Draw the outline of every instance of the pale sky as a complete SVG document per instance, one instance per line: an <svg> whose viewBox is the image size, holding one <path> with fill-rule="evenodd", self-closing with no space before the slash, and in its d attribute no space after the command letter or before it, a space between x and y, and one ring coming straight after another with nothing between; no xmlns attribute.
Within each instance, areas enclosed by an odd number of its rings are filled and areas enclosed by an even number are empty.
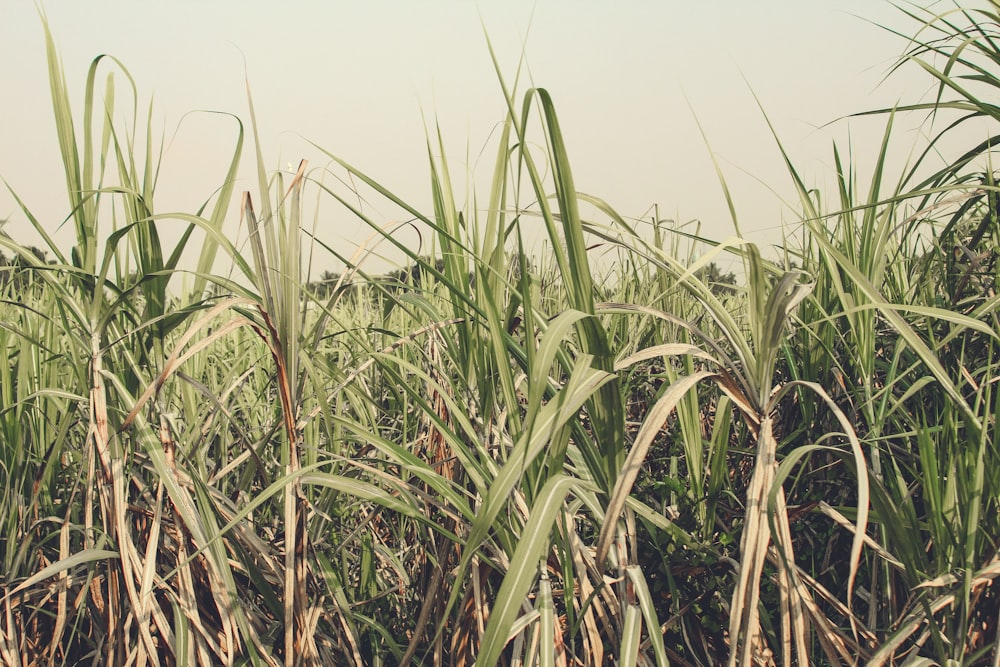
<svg viewBox="0 0 1000 667"><path fill-rule="evenodd" d="M244 57L270 171L306 157L314 167L327 161L306 139L357 165L420 208L430 209L424 121L437 119L446 138L456 189L466 183L465 171L489 172L495 151L478 154L506 112L480 22L482 18L506 76L512 80L523 43L533 83L550 91L557 107L579 190L605 198L625 217L648 216L656 203L663 218L703 221L703 234L722 240L733 231L708 150L694 121L696 115L731 184L743 232L763 245L778 242L781 225L795 216L780 200L792 196L790 183L751 89L757 96L808 183L832 183L832 142L850 136L862 167L875 156L885 119L855 119L820 127L848 114L922 97L933 83L915 68L880 83L907 43L871 24L875 22L912 34L916 25L883 0L617 0L503 0L338 1L178 0L170 2L111 0L50 0L44 4L65 67L78 123L82 119L85 75L92 58L105 52L123 61L139 85L141 115L153 96L154 128L169 140L158 189L157 211L194 211L220 185L235 136L233 123L219 116L194 115L173 135L185 111L212 110L235 113L249 123L244 84ZM0 174L52 231L68 213L48 88L42 27L35 4L29 0L0 0ZM330 223L323 239L348 255L361 229L331 204L322 204ZM1 191L0 218L11 217L5 230L19 240L35 242L10 195ZM254 190L252 154L246 153L239 190ZM119 82L119 116L124 111L125 87ZM906 148L916 135L900 131Z"/></svg>

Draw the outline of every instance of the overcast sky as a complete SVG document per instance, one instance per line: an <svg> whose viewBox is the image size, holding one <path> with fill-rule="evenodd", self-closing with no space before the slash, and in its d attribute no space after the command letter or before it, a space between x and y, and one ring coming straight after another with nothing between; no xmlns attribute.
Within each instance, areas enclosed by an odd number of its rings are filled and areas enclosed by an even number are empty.
<svg viewBox="0 0 1000 667"><path fill-rule="evenodd" d="M158 190L157 211L197 209L220 183L234 138L233 124L218 116L194 115L173 135L185 112L202 109L231 112L248 121L243 64L254 96L269 170L306 158L316 165L326 161L307 139L368 171L392 190L426 209L429 201L424 119L437 119L446 138L454 180L465 183L464 170L488 171L494 153L475 161L505 111L480 19L494 44L506 76L513 77L523 45L534 84L549 89L557 106L579 190L603 197L625 216L648 216L656 203L663 218L702 220L704 234L721 239L733 233L709 153L693 119L697 116L732 186L744 233L763 244L777 242L782 223L795 217L780 201L792 192L775 145L752 95L756 94L809 183L826 184L832 177L831 141L850 136L862 164L876 152L884 120L858 119L821 127L847 114L922 97L932 82L914 69L880 83L907 43L872 23L914 33L913 21L882 0L619 0L505 0L335 1L179 0L160 2L113 0L49 0L44 6L65 67L78 122L82 114L85 75L92 58L106 52L122 61L140 86L140 110L153 98L154 127L169 140ZM68 213L49 97L42 26L33 1L2 0L0 7L0 175L53 230ZM0 218L11 217L5 231L19 239L32 240L12 198L0 191ZM356 225L336 223L326 240L349 252L358 232ZM251 176L252 155L247 154L243 174ZM248 177L237 188L255 189Z"/></svg>

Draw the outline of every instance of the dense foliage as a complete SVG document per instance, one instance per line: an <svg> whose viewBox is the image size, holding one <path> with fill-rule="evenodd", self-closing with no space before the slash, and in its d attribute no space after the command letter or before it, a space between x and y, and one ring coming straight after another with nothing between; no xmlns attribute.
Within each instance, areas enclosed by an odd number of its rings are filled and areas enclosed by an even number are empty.
<svg viewBox="0 0 1000 667"><path fill-rule="evenodd" d="M2 664L526 665L685 664L996 664L1000 605L993 581L1000 573L1000 493L997 187L991 161L1000 110L988 101L1000 90L1000 3L922 17L905 64L922 66L941 86L936 100L885 111L885 142L864 187L847 157L835 153L838 188L832 199L806 188L788 160L802 213L775 254L736 237L717 244L661 219L631 225L600 199L577 192L553 104L544 89L529 89L519 104L497 68L507 110L487 199L458 206L440 141L429 140L433 212L419 211L334 155L323 153L360 188L400 209L433 249L421 255L319 170L267 174L252 121L259 191L238 200L246 243L234 242L222 231L244 145L244 125L234 117L234 155L216 196L197 212L163 214L155 208L153 128L114 126L115 77L98 96L98 73L121 66L99 57L90 67L81 124L76 126L52 37L47 35L53 102L76 242L68 253L51 242L43 252L1 236L0 373L0 657ZM350 258L341 256L305 207L306 191L371 226L370 241ZM895 114L928 113L942 127L900 175L885 174ZM385 243L408 257L408 266L383 276L366 273L365 258ZM995 135L975 146L954 146L955 127L986 121ZM547 234L549 255L527 258L521 234L531 227ZM592 270L593 246L618 257L607 271ZM584 220L578 205L585 200L603 221ZM312 268L345 266L309 283ZM51 229L22 210L47 243Z"/></svg>

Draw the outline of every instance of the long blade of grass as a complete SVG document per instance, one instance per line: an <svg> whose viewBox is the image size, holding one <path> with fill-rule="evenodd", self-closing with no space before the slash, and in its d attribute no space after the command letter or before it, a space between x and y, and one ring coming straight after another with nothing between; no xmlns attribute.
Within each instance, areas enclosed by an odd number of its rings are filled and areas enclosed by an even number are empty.
<svg viewBox="0 0 1000 667"><path fill-rule="evenodd" d="M574 487L580 484L579 480L558 473L550 479L541 490L530 510L529 518L500 588L495 598L496 602L490 616L475 665L490 666L497 664L515 620L528 592L535 580L540 561L550 546L550 535L555 519L561 511L565 497Z"/></svg>

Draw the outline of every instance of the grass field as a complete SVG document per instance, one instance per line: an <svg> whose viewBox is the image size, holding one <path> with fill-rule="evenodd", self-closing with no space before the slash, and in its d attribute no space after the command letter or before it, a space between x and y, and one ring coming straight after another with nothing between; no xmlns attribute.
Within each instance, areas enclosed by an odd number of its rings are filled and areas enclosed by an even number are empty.
<svg viewBox="0 0 1000 667"><path fill-rule="evenodd" d="M406 211L425 243L420 255L303 161L295 175L267 170L250 99L246 124L233 118L233 158L215 197L196 212L164 212L155 207L156 133L140 109L121 127L112 106L135 95L119 63L93 62L81 106L66 86L54 39L48 34L49 75L76 244L67 250L49 242L51 227L22 210L48 246L38 251L1 236L0 403L0 663L10 665L679 665L752 664L999 665L1000 492L998 271L1000 236L992 145L1000 135L1000 3L990 0L938 16L913 11L914 36L902 66L921 67L939 87L936 99L883 111L885 138L870 173L856 173L852 156L835 151L837 191L810 191L787 160L801 200L779 247L762 250L738 237L716 242L659 220L629 223L604 201L577 193L554 106L544 88L520 92L497 68L503 124L489 190L460 207L439 135L428 138L433 210L421 212L331 152L320 154L371 194ZM370 225L370 243L348 258L318 240L317 198ZM897 117L925 114L929 141L898 174L887 169ZM395 246L409 263L389 275L366 271L367 251ZM257 167L257 191L239 194L233 184L244 152ZM545 230L547 255L527 256L523 248L528 228ZM957 146L956 130L986 120L992 134ZM245 244L223 233L223 219L238 206ZM593 247L617 257L609 268L593 269ZM165 224L187 229L174 246L163 242ZM316 281L307 277L334 263L348 269ZM601 219L583 219L582 202ZM743 268L725 276L731 257Z"/></svg>

